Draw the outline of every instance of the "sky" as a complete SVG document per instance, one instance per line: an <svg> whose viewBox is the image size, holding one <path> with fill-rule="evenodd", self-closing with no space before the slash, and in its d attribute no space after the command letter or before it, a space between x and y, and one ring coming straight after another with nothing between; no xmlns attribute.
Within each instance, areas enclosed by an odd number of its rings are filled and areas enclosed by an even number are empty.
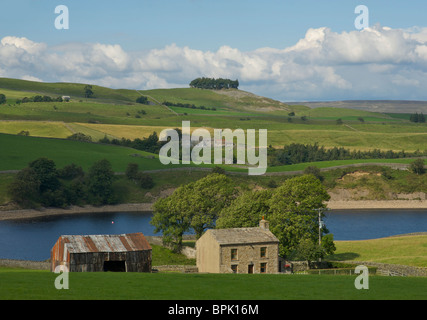
<svg viewBox="0 0 427 320"><path fill-rule="evenodd" d="M6 77L49 82L68 82L89 83L115 88L144 89L187 87L191 80L198 77L207 77L239 79L240 89L283 101L365 100L370 99L427 100L425 85L427 78L427 1L368 0L364 1L340 0L266 0L262 1L246 0L84 0L1 0L0 5L0 77ZM68 7L69 29L57 29L54 24L63 12L55 13L55 8L60 5ZM355 23L362 12L355 13L355 8L363 4L368 10L369 24L362 30L357 29Z"/></svg>

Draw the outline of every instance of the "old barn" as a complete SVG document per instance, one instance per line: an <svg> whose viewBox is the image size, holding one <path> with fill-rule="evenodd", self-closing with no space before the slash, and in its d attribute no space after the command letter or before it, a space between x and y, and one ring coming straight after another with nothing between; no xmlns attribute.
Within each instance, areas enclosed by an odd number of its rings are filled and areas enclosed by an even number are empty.
<svg viewBox="0 0 427 320"><path fill-rule="evenodd" d="M54 271L57 266L62 265L66 266L70 272L95 272L110 271L133 272L151 272L152 249L148 242L142 233L131 233L133 234L110 235L65 235L59 238L51 250L51 270Z"/></svg>

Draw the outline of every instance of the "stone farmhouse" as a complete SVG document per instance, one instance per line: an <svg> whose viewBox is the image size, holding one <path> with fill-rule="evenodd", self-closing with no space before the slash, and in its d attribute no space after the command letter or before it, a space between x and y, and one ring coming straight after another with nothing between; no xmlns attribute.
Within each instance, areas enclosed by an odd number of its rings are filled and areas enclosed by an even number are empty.
<svg viewBox="0 0 427 320"><path fill-rule="evenodd" d="M269 222L263 219L260 222L259 227L249 228L213 229L209 229L200 237L196 243L196 255L198 271L209 273L279 273L279 240L269 230Z"/></svg>

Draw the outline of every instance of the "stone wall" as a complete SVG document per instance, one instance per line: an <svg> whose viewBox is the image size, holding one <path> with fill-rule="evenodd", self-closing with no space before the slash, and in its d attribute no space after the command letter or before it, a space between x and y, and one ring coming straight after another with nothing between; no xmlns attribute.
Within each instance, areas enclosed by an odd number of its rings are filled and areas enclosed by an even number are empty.
<svg viewBox="0 0 427 320"><path fill-rule="evenodd" d="M356 265L364 265L368 267L370 266L377 267L377 274L387 275L404 276L420 276L427 277L427 268L409 266L393 264L378 263L374 262L358 261L341 261L344 263L350 263Z"/></svg>
<svg viewBox="0 0 427 320"><path fill-rule="evenodd" d="M4 267L19 268L31 269L40 270L50 270L50 262L45 261L41 262L37 261L17 260L5 259L1 259L0 262L0 266Z"/></svg>
<svg viewBox="0 0 427 320"><path fill-rule="evenodd" d="M153 266L152 269L153 272L173 272L192 273L196 273L198 272L198 268L196 266L188 265L162 265L160 266Z"/></svg>

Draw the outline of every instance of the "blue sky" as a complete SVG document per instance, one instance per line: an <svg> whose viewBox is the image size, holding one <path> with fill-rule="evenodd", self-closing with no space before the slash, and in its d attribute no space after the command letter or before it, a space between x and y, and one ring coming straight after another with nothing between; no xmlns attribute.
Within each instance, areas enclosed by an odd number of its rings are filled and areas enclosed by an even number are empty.
<svg viewBox="0 0 427 320"><path fill-rule="evenodd" d="M242 89L284 100L384 99L388 97L396 99L427 99L421 84L426 78L425 47L427 1L413 0L407 2L392 0L351 1L307 0L294 1L278 0L257 1L249 0L151 0L147 1L127 0L85 0L16 0L0 2L0 40L0 76L4 76L47 81L67 81L88 82L114 87L124 85L142 89L185 86L193 76L207 76L239 78ZM355 7L362 4L369 8L370 26L380 34L375 40L369 33L359 35L354 26ZM58 30L54 27L56 5L65 5L69 8L70 30ZM379 49L354 57L353 41L354 46L370 48L380 43ZM52 62L62 58L68 72L55 72L57 65ZM15 49L13 57L15 63L5 61ZM394 48L394 52L381 52L384 47ZM414 56L410 61L403 59L405 55ZM407 51L398 53L402 44ZM378 85L385 79L390 79L382 86ZM372 57L379 51L380 59ZM391 82L390 74L395 75ZM301 78L300 73L308 75ZM414 75L411 68L417 71Z"/></svg>

